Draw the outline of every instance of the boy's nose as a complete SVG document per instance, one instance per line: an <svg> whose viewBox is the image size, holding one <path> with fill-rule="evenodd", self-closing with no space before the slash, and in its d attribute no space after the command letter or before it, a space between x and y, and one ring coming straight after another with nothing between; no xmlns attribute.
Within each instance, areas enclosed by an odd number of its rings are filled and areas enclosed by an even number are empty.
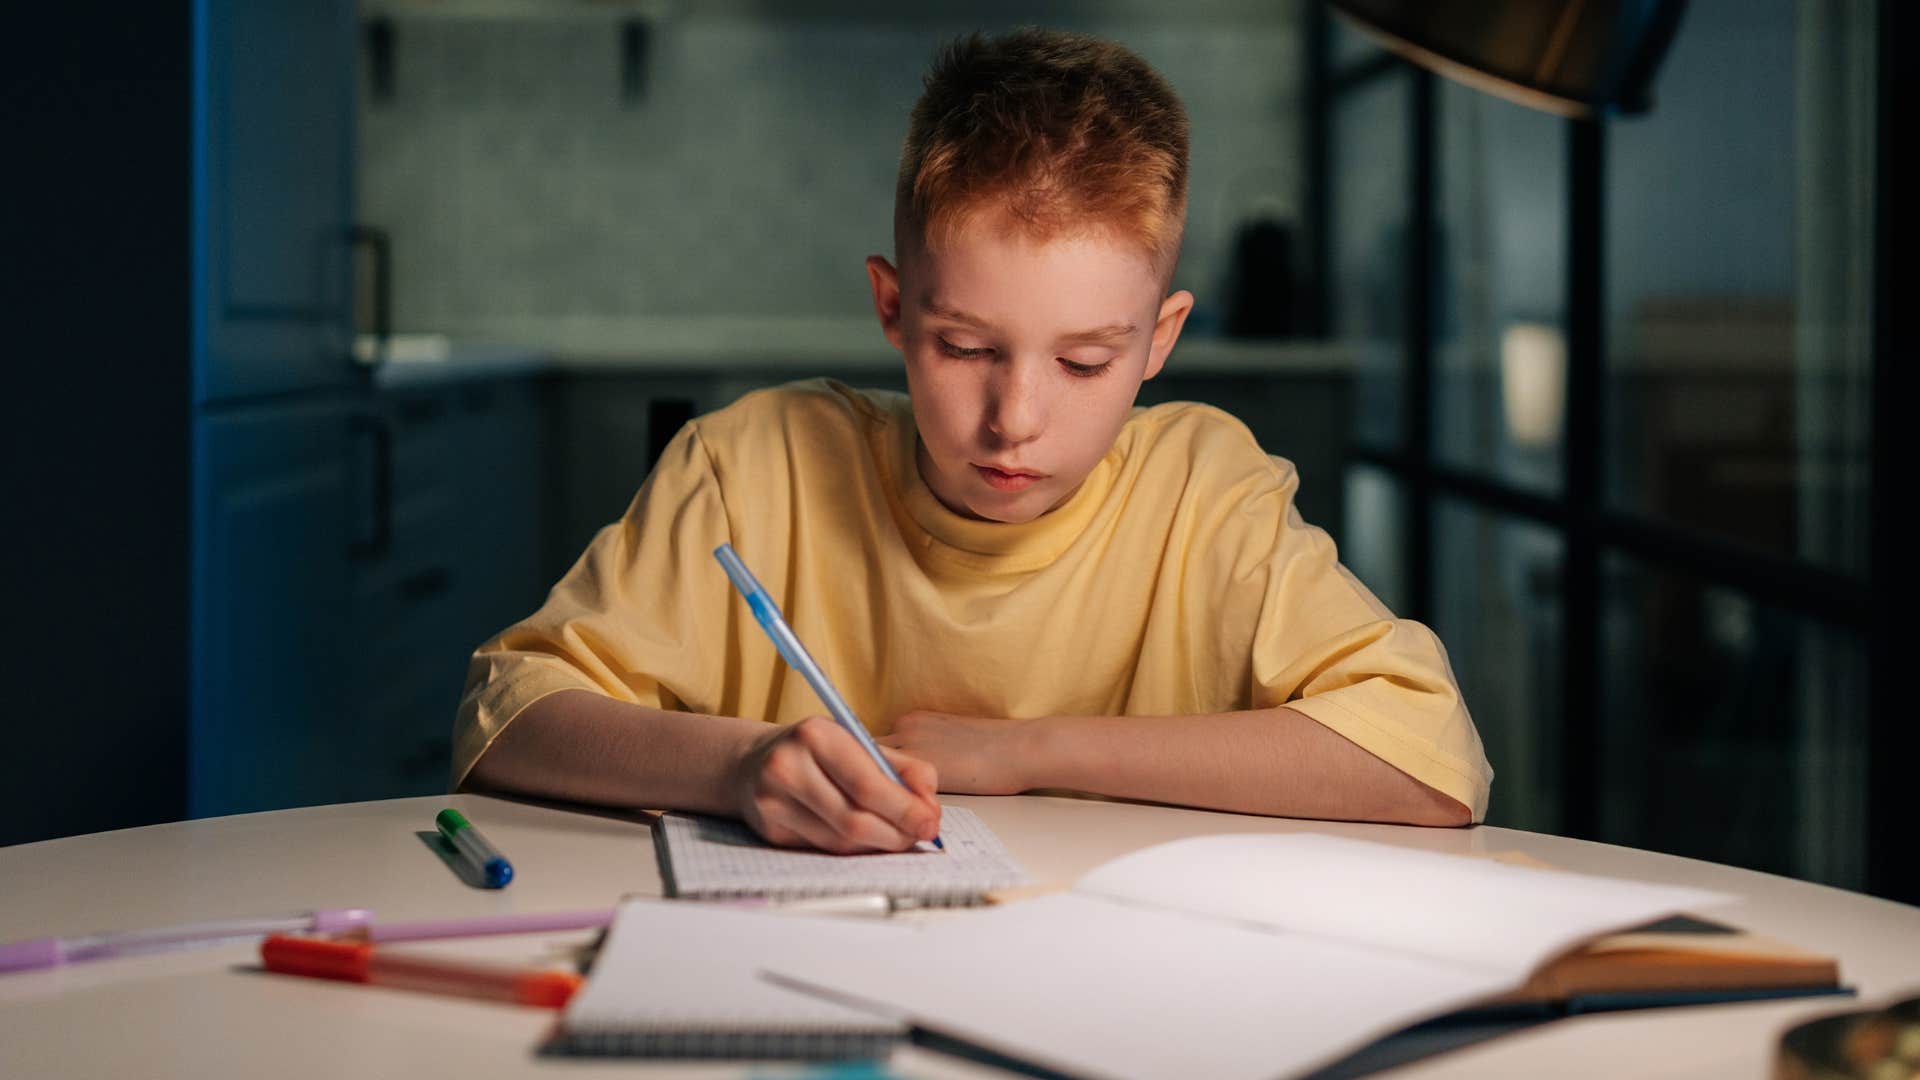
<svg viewBox="0 0 1920 1080"><path fill-rule="evenodd" d="M987 411L987 422L991 431L1008 445L1029 441L1041 433L1045 426L1045 405L1039 380L1029 366L1016 361L1007 365L1003 374L995 380L990 390L991 397Z"/></svg>

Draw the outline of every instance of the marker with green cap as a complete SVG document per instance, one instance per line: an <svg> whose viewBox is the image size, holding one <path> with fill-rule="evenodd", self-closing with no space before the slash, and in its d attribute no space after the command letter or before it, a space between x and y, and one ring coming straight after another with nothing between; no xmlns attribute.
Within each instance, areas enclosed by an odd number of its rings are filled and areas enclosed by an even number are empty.
<svg viewBox="0 0 1920 1080"><path fill-rule="evenodd" d="M513 879L512 865L471 824L461 813L448 807L436 815L436 825L443 836L478 875L488 888L502 888Z"/></svg>

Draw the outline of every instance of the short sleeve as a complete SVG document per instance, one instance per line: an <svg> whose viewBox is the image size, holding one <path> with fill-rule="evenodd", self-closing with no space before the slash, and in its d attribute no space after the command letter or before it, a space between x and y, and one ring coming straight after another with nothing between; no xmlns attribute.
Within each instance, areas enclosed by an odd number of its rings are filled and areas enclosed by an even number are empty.
<svg viewBox="0 0 1920 1080"><path fill-rule="evenodd" d="M553 692L583 688L655 708L709 707L719 699L726 645L727 577L716 569L710 552L730 538L723 496L695 424L676 434L621 519L603 528L537 611L481 645L472 656L454 730L451 780L456 791L487 748L526 707Z"/></svg>
<svg viewBox="0 0 1920 1080"><path fill-rule="evenodd" d="M1290 464L1275 459L1282 473L1279 487L1268 494L1261 539L1265 551L1264 595L1254 646L1252 670L1254 706L1263 708L1283 705L1306 714L1382 760L1468 807L1476 823L1485 817L1492 772L1439 637L1420 622L1396 617L1338 560L1335 545L1323 530L1304 523L1291 502L1297 480Z"/></svg>

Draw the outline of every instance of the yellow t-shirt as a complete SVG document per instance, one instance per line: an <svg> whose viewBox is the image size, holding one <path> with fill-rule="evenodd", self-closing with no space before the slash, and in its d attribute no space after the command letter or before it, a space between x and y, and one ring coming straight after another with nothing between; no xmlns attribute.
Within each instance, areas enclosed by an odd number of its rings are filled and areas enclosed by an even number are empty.
<svg viewBox="0 0 1920 1080"><path fill-rule="evenodd" d="M475 651L455 730L453 777L457 787L489 744L525 706L554 691L581 687L649 706L788 723L824 710L802 677L787 668L711 553L731 542L853 709L876 735L915 707L990 717L1202 714L1287 704L1484 817L1491 772L1440 642L1425 625L1396 618L1338 562L1333 542L1294 511L1295 469L1263 452L1243 424L1213 407L1182 402L1134 409L1107 455L1065 503L1027 524L969 520L948 510L924 484L914 460L915 426L907 396L812 380L752 393L680 430L620 521L603 528L539 610Z"/></svg>

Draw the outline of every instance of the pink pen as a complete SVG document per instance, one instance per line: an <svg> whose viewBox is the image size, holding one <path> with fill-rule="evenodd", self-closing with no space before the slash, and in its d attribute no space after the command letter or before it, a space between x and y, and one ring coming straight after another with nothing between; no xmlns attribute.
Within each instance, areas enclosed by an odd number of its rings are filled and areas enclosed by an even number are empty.
<svg viewBox="0 0 1920 1080"><path fill-rule="evenodd" d="M52 937L0 944L0 973L44 969L79 961L255 940L274 934L300 932L328 934L343 933L365 924L373 918L370 910L356 909L325 909L292 915L210 921L126 932L104 933L64 938Z"/></svg>
<svg viewBox="0 0 1920 1080"><path fill-rule="evenodd" d="M610 923L614 913L612 909L593 909L573 912L512 914L449 919L364 924L350 929L346 936L369 942L394 942L477 936L534 933L603 928Z"/></svg>
<svg viewBox="0 0 1920 1080"><path fill-rule="evenodd" d="M569 912L508 914L449 919L375 923L368 922L350 929L342 936L371 943L383 943L478 936L552 932L602 928L610 924L615 914L614 909L590 909ZM759 907L794 913L884 916L901 907L913 906L911 902L892 901L884 895L855 895L780 901L761 898L742 898L715 902L725 906Z"/></svg>

